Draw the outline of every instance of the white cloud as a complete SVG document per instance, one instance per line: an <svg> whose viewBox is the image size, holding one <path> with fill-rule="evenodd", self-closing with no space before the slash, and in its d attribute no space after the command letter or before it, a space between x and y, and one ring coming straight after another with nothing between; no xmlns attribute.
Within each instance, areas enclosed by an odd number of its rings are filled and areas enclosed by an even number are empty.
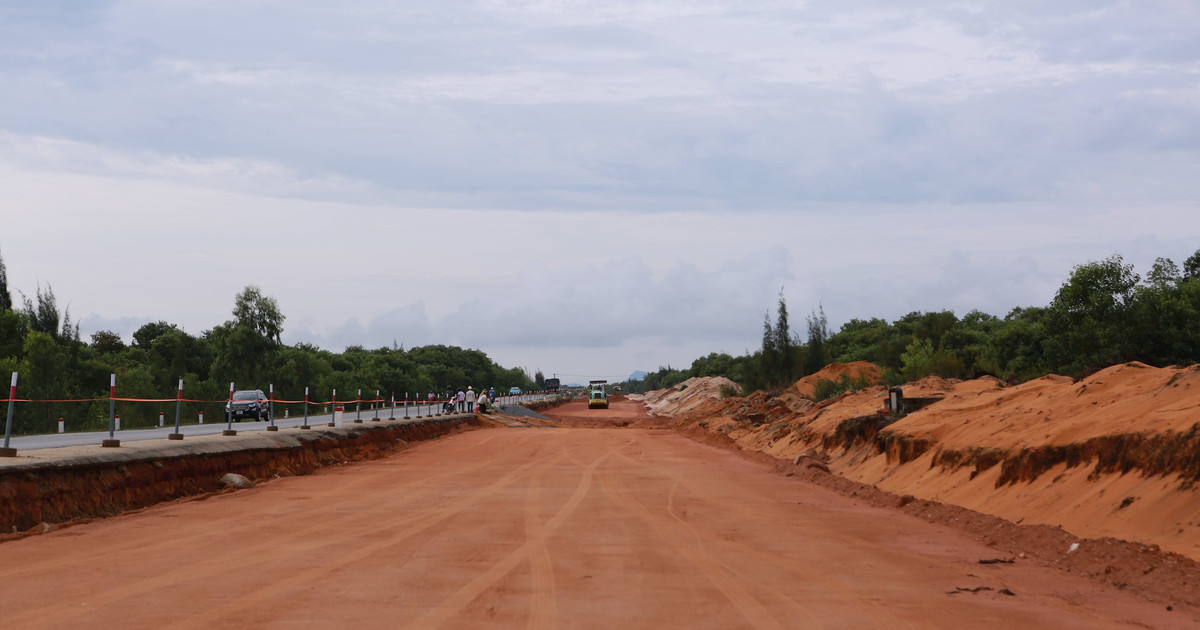
<svg viewBox="0 0 1200 630"><path fill-rule="evenodd" d="M781 286L800 315L821 303L835 325L851 317L896 317L912 310L978 308L1000 315L1013 306L1043 303L1074 264L1124 251L1140 268L1159 254L1185 259L1200 235L1199 9L1190 3L1036 2L919 3L810 1L688 2L581 1L167 3L129 1L0 5L0 220L10 282L27 292L44 281L91 326L121 328L165 318L195 333L227 320L234 293L252 282L278 298L289 319L286 335L327 346L455 343L490 348L522 364L593 361L616 373L685 362L714 348L737 352L756 345L762 316Z"/></svg>

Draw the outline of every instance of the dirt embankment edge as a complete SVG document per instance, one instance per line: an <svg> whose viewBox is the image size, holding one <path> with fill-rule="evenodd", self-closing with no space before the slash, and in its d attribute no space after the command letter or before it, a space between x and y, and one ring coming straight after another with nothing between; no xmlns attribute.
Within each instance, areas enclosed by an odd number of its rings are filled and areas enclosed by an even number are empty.
<svg viewBox="0 0 1200 630"><path fill-rule="evenodd" d="M493 424L475 414L448 417L300 431L261 432L235 437L205 436L172 442L166 440L132 443L119 449L54 449L51 456L10 463L0 470L0 540L46 531L62 524L110 516L168 501L222 491L221 477L232 472L254 480L307 474L324 467L380 458L402 449L408 444Z"/></svg>
<svg viewBox="0 0 1200 630"><path fill-rule="evenodd" d="M1090 578L1140 595L1154 601L1200 607L1200 563L1180 554L1162 550L1157 545L1136 543L1109 537L1090 539L1075 536L1059 527L1041 524L1022 524L960 506L888 492L873 485L852 480L831 472L822 454L802 455L792 460L783 459L762 451L746 448L727 434L708 429L706 422L676 423L673 427L677 433L695 441L733 451L743 458L760 463L778 474L797 477L873 506L895 509L920 519L960 531L995 549L1001 557L979 562L1032 562Z"/></svg>

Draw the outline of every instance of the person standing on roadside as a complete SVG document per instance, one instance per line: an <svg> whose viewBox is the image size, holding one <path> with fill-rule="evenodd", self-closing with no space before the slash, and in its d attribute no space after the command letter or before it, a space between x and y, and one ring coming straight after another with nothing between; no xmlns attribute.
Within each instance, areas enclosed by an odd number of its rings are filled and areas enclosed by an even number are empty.
<svg viewBox="0 0 1200 630"><path fill-rule="evenodd" d="M462 412L464 408L465 402L465 393L460 389L457 393L455 397L456 403L456 407L458 412Z"/></svg>
<svg viewBox="0 0 1200 630"><path fill-rule="evenodd" d="M482 414L487 412L487 406L489 402L489 398L487 390L481 390L477 403L478 413Z"/></svg>
<svg viewBox="0 0 1200 630"><path fill-rule="evenodd" d="M467 405L466 410L469 413L475 413L476 394L473 390L473 386L469 386L466 395L466 401Z"/></svg>

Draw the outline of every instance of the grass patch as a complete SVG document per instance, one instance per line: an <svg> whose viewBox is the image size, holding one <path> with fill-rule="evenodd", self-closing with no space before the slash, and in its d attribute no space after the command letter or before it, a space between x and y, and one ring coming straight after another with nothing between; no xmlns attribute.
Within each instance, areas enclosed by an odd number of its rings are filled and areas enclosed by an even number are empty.
<svg viewBox="0 0 1200 630"><path fill-rule="evenodd" d="M849 374L843 374L835 381L824 379L819 379L814 387L813 394L813 399L818 402L835 397L847 391L857 391L870 386L871 384L865 376L860 376L856 378L852 378Z"/></svg>

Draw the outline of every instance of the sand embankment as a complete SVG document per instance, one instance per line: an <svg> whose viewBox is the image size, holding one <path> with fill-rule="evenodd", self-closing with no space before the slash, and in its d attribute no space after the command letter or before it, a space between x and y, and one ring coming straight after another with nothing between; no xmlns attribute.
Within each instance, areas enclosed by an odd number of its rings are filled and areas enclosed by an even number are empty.
<svg viewBox="0 0 1200 630"><path fill-rule="evenodd" d="M888 395L885 386L875 386L816 404L801 394L799 384L775 396L757 392L747 397L719 398L720 385L705 379L694 380L685 388L656 392L643 398L653 412L675 416L675 426L684 430L700 429L725 435L743 449L763 452L788 462L805 453L837 475L890 492L960 506L1018 523L1053 525L1082 538L1113 538L1153 545L1200 561L1200 368L1154 368L1137 362L1114 366L1077 382L1065 377L1049 376L1010 387L991 377L964 382L931 377L903 386L905 396L941 399L898 419L882 408Z"/></svg>

